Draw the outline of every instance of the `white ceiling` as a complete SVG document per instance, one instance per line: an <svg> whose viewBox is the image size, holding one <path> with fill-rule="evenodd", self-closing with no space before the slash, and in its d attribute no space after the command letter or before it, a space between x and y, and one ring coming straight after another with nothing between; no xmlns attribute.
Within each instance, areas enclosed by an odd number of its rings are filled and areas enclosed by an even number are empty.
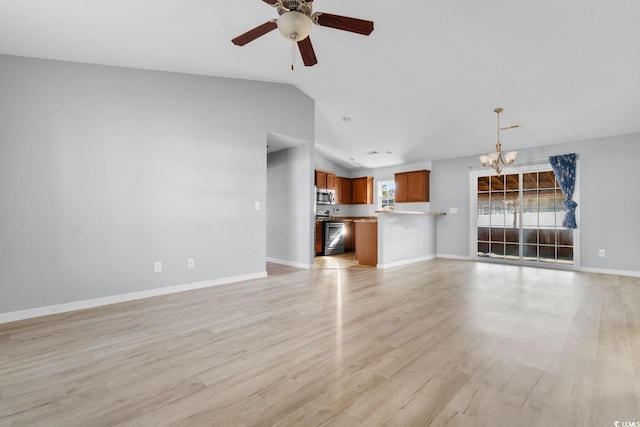
<svg viewBox="0 0 640 427"><path fill-rule="evenodd" d="M640 1L630 0L574 0L540 1L531 0L437 1L315 0L314 10L375 21L375 31L368 37L314 25L311 36L319 64L305 68L298 55L296 70L290 71L291 45L276 30L241 48L229 41L243 32L277 16L275 9L259 0L0 0L0 53L16 55L295 84L316 101L316 149L348 167L377 167L413 161L473 155L491 151L496 141L494 107L503 106L502 124L522 123L523 127L503 133L503 143L506 150L640 131Z"/></svg>

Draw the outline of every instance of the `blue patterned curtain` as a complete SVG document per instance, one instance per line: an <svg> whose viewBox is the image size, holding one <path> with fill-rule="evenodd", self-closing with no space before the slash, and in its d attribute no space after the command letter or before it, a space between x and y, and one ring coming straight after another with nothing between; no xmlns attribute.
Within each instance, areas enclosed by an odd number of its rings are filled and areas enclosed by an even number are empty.
<svg viewBox="0 0 640 427"><path fill-rule="evenodd" d="M576 161L577 157L575 153L557 156L553 156L549 158L551 166L555 174L557 180L566 199L563 203L567 210L562 226L571 229L577 229L575 211L578 204L572 200L575 188L576 172Z"/></svg>

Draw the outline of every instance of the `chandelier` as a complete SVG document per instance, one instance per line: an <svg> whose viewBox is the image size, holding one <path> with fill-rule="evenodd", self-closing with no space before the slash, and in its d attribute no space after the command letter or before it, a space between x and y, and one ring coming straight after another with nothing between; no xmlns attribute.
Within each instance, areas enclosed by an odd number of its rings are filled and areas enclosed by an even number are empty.
<svg viewBox="0 0 640 427"><path fill-rule="evenodd" d="M517 151L510 151L503 154L500 139L500 131L521 127L520 123L513 125L504 127L500 127L500 114L504 109L499 107L493 110L497 115L497 138L496 151L488 154L479 156L482 167L489 167L495 170L499 177L504 167L510 166L516 161Z"/></svg>

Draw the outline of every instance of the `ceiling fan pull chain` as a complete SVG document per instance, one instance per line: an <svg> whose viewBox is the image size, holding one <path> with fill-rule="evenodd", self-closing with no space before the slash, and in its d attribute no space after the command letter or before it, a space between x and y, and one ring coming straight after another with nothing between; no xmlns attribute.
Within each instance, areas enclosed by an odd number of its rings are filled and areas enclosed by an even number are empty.
<svg viewBox="0 0 640 427"><path fill-rule="evenodd" d="M295 57L295 41L296 40L292 39L292 57L291 70L294 71Z"/></svg>

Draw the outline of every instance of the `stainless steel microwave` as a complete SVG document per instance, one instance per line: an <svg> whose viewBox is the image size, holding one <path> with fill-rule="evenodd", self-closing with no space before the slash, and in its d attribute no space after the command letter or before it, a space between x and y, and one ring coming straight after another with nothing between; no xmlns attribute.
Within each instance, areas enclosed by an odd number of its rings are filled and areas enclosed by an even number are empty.
<svg viewBox="0 0 640 427"><path fill-rule="evenodd" d="M322 205L335 204L336 202L335 194L335 190L329 189L320 189L316 188L316 204Z"/></svg>

